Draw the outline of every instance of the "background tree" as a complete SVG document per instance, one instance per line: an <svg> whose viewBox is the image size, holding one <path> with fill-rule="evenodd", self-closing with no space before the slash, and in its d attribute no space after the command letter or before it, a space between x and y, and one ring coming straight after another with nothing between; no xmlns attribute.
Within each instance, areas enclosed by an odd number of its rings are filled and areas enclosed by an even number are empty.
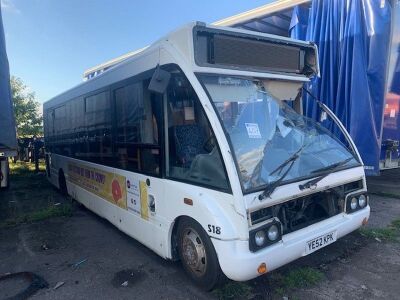
<svg viewBox="0 0 400 300"><path fill-rule="evenodd" d="M30 92L27 87L20 78L12 76L11 79L11 90L13 103L16 122L17 128L17 133L18 137L32 136L35 135L39 136L43 135L43 124L42 116L39 110L40 105L38 101L36 101L34 92Z"/></svg>

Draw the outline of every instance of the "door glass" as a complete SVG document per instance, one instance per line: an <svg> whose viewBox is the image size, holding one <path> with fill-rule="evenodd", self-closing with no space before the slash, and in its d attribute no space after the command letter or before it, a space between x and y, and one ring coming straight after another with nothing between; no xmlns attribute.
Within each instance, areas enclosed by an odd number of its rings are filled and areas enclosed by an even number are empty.
<svg viewBox="0 0 400 300"><path fill-rule="evenodd" d="M173 71L171 79L167 90L168 138L168 157L167 176L178 179L198 184L226 190L228 189L228 182L221 156L216 140L200 102L195 92L186 78L181 71Z"/></svg>
<svg viewBox="0 0 400 300"><path fill-rule="evenodd" d="M156 94L149 92L147 88L149 80L132 83L118 89L114 91L115 98L116 120L116 132L115 143L117 160L116 161L117 167L123 169L131 171L159 175L160 173L160 144L159 133L161 125L161 114L162 102Z"/></svg>

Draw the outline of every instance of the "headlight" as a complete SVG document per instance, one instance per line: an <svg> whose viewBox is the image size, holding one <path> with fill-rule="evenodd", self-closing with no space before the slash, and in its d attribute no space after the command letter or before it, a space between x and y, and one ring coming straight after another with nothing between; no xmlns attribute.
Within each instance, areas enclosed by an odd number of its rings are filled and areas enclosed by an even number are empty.
<svg viewBox="0 0 400 300"><path fill-rule="evenodd" d="M275 241L279 236L279 231L277 226L275 225L271 225L273 226L270 226L267 233L268 235L268 239L271 241Z"/></svg>
<svg viewBox="0 0 400 300"><path fill-rule="evenodd" d="M352 210L358 209L357 208L358 202L357 198L353 197L351 200L350 206Z"/></svg>
<svg viewBox="0 0 400 300"><path fill-rule="evenodd" d="M258 231L257 231L254 237L254 240L257 246L260 247L264 245L266 237L265 234L266 233L262 230Z"/></svg>
<svg viewBox="0 0 400 300"><path fill-rule="evenodd" d="M249 247L250 251L254 252L277 242L281 239L281 225L278 219L275 218L270 220L267 224L250 231L249 236Z"/></svg>
<svg viewBox="0 0 400 300"><path fill-rule="evenodd" d="M367 203L367 199L365 195L361 194L363 195L360 195L358 200L358 204L360 207L361 208L365 207Z"/></svg>
<svg viewBox="0 0 400 300"><path fill-rule="evenodd" d="M368 197L366 193L361 193L357 195L352 195L346 198L346 212L349 213L353 213L364 208L368 205Z"/></svg>

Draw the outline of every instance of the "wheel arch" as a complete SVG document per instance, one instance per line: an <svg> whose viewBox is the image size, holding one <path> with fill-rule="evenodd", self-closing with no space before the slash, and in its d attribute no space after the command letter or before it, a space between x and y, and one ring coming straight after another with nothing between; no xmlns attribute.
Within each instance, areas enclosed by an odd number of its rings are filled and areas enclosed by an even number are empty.
<svg viewBox="0 0 400 300"><path fill-rule="evenodd" d="M185 219L189 219L197 223L201 224L191 217L187 215L180 215L175 218L170 227L169 233L168 236L169 246L170 256L173 261L178 261L179 259L178 249L177 238L177 233L178 227L180 222Z"/></svg>

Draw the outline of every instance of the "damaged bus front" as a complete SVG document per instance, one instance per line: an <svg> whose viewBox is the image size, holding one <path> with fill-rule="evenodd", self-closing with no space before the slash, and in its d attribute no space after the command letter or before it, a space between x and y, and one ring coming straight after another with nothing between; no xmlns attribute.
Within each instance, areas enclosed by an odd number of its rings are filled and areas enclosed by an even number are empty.
<svg viewBox="0 0 400 300"><path fill-rule="evenodd" d="M318 75L317 49L311 44L297 44L293 41L285 45L286 40L276 41L267 37L244 41L239 31L235 37L201 32L197 41L199 45L196 62L201 66L214 67L213 72L198 72L197 76L214 108L225 133L240 181L249 227L249 242L236 241L231 243L213 240L218 253L224 253L219 259L222 270L230 279L247 280L274 269L302 256L306 255L334 242L367 222L370 210L362 161L350 136L335 115L318 100L318 122L303 115L301 92L310 93L303 86L305 79ZM220 68L261 73L248 75L231 72L215 72L215 68ZM201 54L202 49L208 49L207 53Z"/></svg>

